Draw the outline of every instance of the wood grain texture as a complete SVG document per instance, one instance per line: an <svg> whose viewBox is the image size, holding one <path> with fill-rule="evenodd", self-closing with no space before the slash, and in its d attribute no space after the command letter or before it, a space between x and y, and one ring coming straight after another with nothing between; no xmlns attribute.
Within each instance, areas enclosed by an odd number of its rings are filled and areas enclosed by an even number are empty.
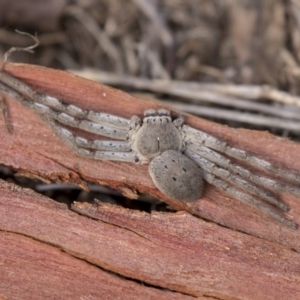
<svg viewBox="0 0 300 300"><path fill-rule="evenodd" d="M95 299L102 293L102 299L109 299L115 295L122 295L122 299L140 299L142 292L146 300L160 296L164 299L189 299L188 295L201 297L208 296L220 299L282 299L289 294L289 299L300 299L299 254L283 246L221 227L216 224L201 220L185 212L173 214L159 213L149 214L108 205L97 207L90 204L75 204L72 212L65 206L28 190L0 181L0 241L1 264L0 273L0 293L11 299L15 299L27 290L34 300L40 292L43 296L59 294L62 300L66 296L94 295ZM18 290L11 290L11 286L18 281ZM176 291L183 294L171 293L160 288ZM145 284L154 286L149 288Z"/></svg>
<svg viewBox="0 0 300 300"><path fill-rule="evenodd" d="M6 191L6 199L14 203L15 210L7 215L12 218L4 223L2 217L0 236L0 251L1 255L0 262L0 300L2 295L6 299L120 299L120 294L125 299L186 299L193 298L178 293L147 286L101 268L101 264L94 264L81 250L75 254L63 252L77 251L69 247L77 239L77 244L81 246L80 235L82 228L81 217L71 213L64 207L49 202L38 195L20 190L8 186L1 183L1 192ZM60 221L64 215L69 229L65 232L72 241L66 243ZM57 216L49 221L50 212ZM1 202L1 215L6 206ZM19 223L19 229L13 226L11 228L12 223ZM43 227L36 233L37 223ZM100 253L95 247L94 258ZM27 210L31 210L33 214L29 214L24 218ZM89 251L93 250L90 243L88 243ZM12 207L10 203L7 207L10 211ZM47 226L42 225L46 220ZM47 218L42 222L43 216ZM112 226L103 224L108 228ZM76 238L71 238L73 234ZM36 211L32 210L35 206ZM57 224L53 223L60 220Z"/></svg>
<svg viewBox="0 0 300 300"><path fill-rule="evenodd" d="M147 166L114 162L95 161L78 156L53 134L51 130L40 117L12 99L7 99L14 130L12 135L6 131L2 115L0 119L0 163L28 176L40 178L47 182L74 183L86 188L86 181L97 182L128 193L142 192L156 196L179 210L187 211L174 214L157 213L151 215L115 207L100 207L78 204L74 207L82 216L32 192L1 183L0 202L0 227L1 239L16 239L15 234L28 236L19 243L28 244L28 237L33 237L31 248L40 247L35 240L52 247L61 249L70 254L77 264L77 259L82 259L90 264L98 266L105 270L144 282L154 286L180 292L180 297L197 296L212 296L222 299L271 299L280 298L299 299L300 295L300 239L299 230L293 231L280 225L253 208L208 185L202 199L189 205L166 198L154 186L147 171ZM65 72L30 65L16 64L6 64L5 71L24 81L36 90L84 108L105 112L129 118L134 114L141 116L144 110L151 107L159 107L157 103L134 98L125 93ZM234 129L187 115L186 123L224 140L231 145L248 151L277 165L295 170L300 170L299 145L286 139L275 137L265 132ZM300 225L300 204L296 197L284 194L282 198L291 206L290 216ZM1 257L6 257L7 249L0 242ZM9 280L8 270L4 277Z"/></svg>

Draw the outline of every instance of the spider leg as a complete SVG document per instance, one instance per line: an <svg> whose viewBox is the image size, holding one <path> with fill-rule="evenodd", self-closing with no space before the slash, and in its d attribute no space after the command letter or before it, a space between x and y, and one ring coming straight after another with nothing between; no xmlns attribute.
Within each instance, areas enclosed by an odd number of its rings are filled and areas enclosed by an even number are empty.
<svg viewBox="0 0 300 300"><path fill-rule="evenodd" d="M292 229L297 230L298 226L295 222L286 218L280 214L266 206L259 203L252 197L228 185L228 184L221 180L217 179L214 175L205 171L204 170L203 175L206 181L220 189L221 189L248 204L255 207L267 215L278 221L284 225Z"/></svg>
<svg viewBox="0 0 300 300"><path fill-rule="evenodd" d="M254 183L260 186L262 186L268 189L273 190L280 192L287 192L296 196L300 197L300 189L295 187L291 187L266 177L259 175L254 174L248 170L240 166L235 165L231 160L223 156L209 148L205 146L193 143L194 142L187 142L187 147L192 150L192 151L226 169L235 174L240 176L246 180Z"/></svg>
<svg viewBox="0 0 300 300"><path fill-rule="evenodd" d="M274 195L265 190L258 187L242 179L241 177L233 175L229 171L219 167L214 163L197 154L189 149L188 148L185 152L186 155L196 162L201 168L207 172L211 173L216 176L224 179L230 183L240 188L246 192L258 197L275 206L283 210L284 211L288 211L289 209L288 205L281 201Z"/></svg>
<svg viewBox="0 0 300 300"><path fill-rule="evenodd" d="M8 132L11 133L13 132L13 126L10 119L9 114L8 108L7 106L6 99L2 96L0 96L0 109L2 113L4 120L5 125Z"/></svg>
<svg viewBox="0 0 300 300"><path fill-rule="evenodd" d="M262 159L256 157L249 154L245 151L235 148L231 147L225 142L221 141L210 135L204 132L197 130L186 125L183 125L182 130L185 135L193 141L203 145L209 148L216 150L229 156L246 162L255 167L268 172L270 174L274 174L279 177L283 178L289 182L295 184L300 184L300 174L294 173L290 171L286 171L281 169Z"/></svg>
<svg viewBox="0 0 300 300"><path fill-rule="evenodd" d="M53 118L57 120L60 123L74 128L78 128L86 131L89 132L108 137L116 139L127 140L129 136L129 131L128 129L118 128L115 127L97 123L92 121L82 120L77 119L65 113L54 113L56 112L52 113Z"/></svg>
<svg viewBox="0 0 300 300"><path fill-rule="evenodd" d="M44 121L46 121L51 127L59 138L77 153L83 156L95 159L104 160L108 160L128 162L137 162L137 159L133 152L129 151L130 146L129 142L119 141L101 141L97 140L92 142L80 137L76 137L72 132L65 128L61 126L55 121L57 113L50 108L41 104L32 101L25 98L21 95L15 91L0 82L1 93L16 100L20 102L25 106L34 110L38 112ZM90 148L92 150L84 149L86 148Z"/></svg>
<svg viewBox="0 0 300 300"><path fill-rule="evenodd" d="M138 162L136 155L132 151L128 151L129 145L126 145L123 141L119 146L117 141L102 141L98 140L92 141L88 141L85 139L80 137L76 137L72 132L65 128L60 126L58 123L50 119L48 122L56 134L62 140L77 153L83 156L94 159L101 160L105 160L127 162Z"/></svg>
<svg viewBox="0 0 300 300"><path fill-rule="evenodd" d="M97 112L89 110L84 110L73 105L65 104L56 98L33 91L28 85L4 72L0 72L0 80L12 89L23 95L25 98L33 100L34 103L38 103L48 107L58 115L54 118L60 122L70 126L83 129L87 131L110 137L126 140L128 135L128 132L132 126L132 120L127 119L104 113Z"/></svg>
<svg viewBox="0 0 300 300"><path fill-rule="evenodd" d="M80 137L76 137L75 140L76 144L80 147L85 148L102 151L113 151L124 152L128 152L132 151L131 147L131 143L128 141L121 141L101 140L96 140L90 141L84 138Z"/></svg>

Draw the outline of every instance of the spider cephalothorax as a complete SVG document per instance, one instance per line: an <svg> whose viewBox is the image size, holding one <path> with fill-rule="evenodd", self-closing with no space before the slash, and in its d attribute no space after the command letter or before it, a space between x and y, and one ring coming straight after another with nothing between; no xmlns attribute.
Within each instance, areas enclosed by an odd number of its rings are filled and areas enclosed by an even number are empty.
<svg viewBox="0 0 300 300"><path fill-rule="evenodd" d="M157 111L153 109L149 109L144 112L144 117L142 121L137 117L131 118L136 125L136 118L138 118L137 126L133 127L129 135L132 142L132 149L137 155L141 163L149 163L153 158L167 150L183 151L183 140L179 128L183 122L183 118L179 118L174 121L173 122L169 111L165 109L160 109ZM181 119L181 123L177 121Z"/></svg>

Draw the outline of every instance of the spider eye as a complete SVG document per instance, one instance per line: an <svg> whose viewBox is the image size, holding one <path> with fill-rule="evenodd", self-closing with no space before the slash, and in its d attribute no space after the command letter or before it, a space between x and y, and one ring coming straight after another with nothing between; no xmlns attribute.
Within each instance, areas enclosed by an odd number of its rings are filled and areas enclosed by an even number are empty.
<svg viewBox="0 0 300 300"><path fill-rule="evenodd" d="M149 109L145 111L144 114L145 117L154 116L157 114L155 109Z"/></svg>
<svg viewBox="0 0 300 300"><path fill-rule="evenodd" d="M170 111L166 109L162 108L163 109L159 109L157 113L158 113L159 116L170 116Z"/></svg>

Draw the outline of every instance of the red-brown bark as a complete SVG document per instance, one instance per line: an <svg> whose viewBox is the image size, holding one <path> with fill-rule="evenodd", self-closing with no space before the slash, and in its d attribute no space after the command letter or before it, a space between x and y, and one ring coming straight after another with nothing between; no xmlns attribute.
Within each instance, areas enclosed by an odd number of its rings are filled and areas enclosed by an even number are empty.
<svg viewBox="0 0 300 300"><path fill-rule="evenodd" d="M40 178L47 182L51 181L77 184L86 188L86 180L108 185L134 197L136 192L151 194L165 201L176 209L184 211L173 214L161 213L149 214L108 206L95 207L87 204L77 204L72 208L82 215L37 194L1 182L0 189L0 251L5 267L0 269L0 294L12 299L14 294L9 288L15 279L9 276L11 272L15 273L22 264L29 263L25 273L37 274L34 265L35 257L40 252L58 262L61 254L62 263L60 267L75 274L85 272L100 272L94 277L81 279L82 286L87 280L87 287L99 280L99 292L107 293L107 299L115 286L108 290L112 279L103 279L109 285L104 288L102 276L108 276L107 271L127 277L124 288L137 295L129 294L127 298L137 297L142 292L151 299L153 289L164 297L175 297L174 293L156 289L154 287L166 288L179 293L178 297L198 296L212 296L222 299L278 299L283 298L296 299L300 297L300 255L300 233L284 227L255 209L207 184L203 199L189 205L177 202L164 196L156 189L147 172L147 166L115 162L96 161L78 156L56 136L37 114L11 99L7 99L14 128L13 134L8 134L1 116L0 131L0 164L13 168L23 175ZM123 92L86 80L65 72L30 65L6 64L5 71L24 81L36 90L87 109L102 111L129 118L134 114L141 116L144 110L151 107L159 107L156 103L135 98ZM246 150L279 166L300 171L299 145L286 139L275 137L268 133L231 128L188 115L186 119L187 124L212 134L233 146ZM300 206L296 197L285 194L281 197L292 207L288 215L300 225ZM20 275L20 287L23 292L34 291L35 284ZM56 271L46 264L39 267L48 274ZM132 282L131 278L156 286L151 288ZM66 281L66 286L70 286L70 277L62 274L60 284ZM59 283L52 282L48 292L59 288ZM115 278L121 295L125 298L122 285ZM70 255L63 253L57 250L62 249ZM36 255L26 253L37 251ZM17 260L21 265L12 263ZM97 270L93 265L101 267Z"/></svg>

